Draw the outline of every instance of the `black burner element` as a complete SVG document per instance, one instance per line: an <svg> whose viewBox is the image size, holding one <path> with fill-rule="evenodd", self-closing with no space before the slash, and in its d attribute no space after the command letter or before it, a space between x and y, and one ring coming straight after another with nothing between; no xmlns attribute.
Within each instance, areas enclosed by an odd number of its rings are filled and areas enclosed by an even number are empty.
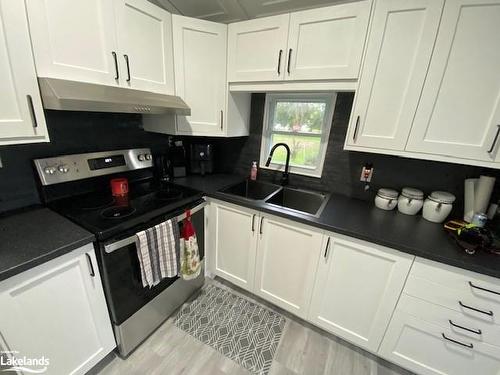
<svg viewBox="0 0 500 375"><path fill-rule="evenodd" d="M115 206L117 207L112 207L108 208L101 212L101 214L104 218L111 219L119 219L130 216L131 215L136 211L133 207L127 206Z"/></svg>
<svg viewBox="0 0 500 375"><path fill-rule="evenodd" d="M84 210L90 210L101 209L109 206L115 203L114 199L111 195L99 194L100 195L94 194L90 194L84 197L81 197L72 205L76 208Z"/></svg>

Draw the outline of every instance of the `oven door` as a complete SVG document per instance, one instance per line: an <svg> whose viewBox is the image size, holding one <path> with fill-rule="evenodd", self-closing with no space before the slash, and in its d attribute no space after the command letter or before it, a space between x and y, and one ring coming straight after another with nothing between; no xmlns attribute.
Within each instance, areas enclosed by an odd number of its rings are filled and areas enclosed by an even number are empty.
<svg viewBox="0 0 500 375"><path fill-rule="evenodd" d="M142 286L141 274L135 241L135 233L151 227L171 218L177 216L181 227L181 220L185 217L183 209L171 215L160 217L123 235L118 239L111 240L99 246L100 263L104 288L112 321L116 325L120 325L142 307L175 282L178 277L164 279L157 285L151 288ZM198 201L195 205L190 207L192 214L192 222L195 227L200 254L200 258L204 259L204 207L207 203Z"/></svg>

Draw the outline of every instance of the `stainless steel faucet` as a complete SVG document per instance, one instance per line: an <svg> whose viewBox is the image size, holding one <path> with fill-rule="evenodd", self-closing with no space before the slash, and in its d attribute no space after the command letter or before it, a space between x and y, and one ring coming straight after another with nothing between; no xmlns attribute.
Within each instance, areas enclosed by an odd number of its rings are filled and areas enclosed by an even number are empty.
<svg viewBox="0 0 500 375"><path fill-rule="evenodd" d="M274 152L277 147L282 146L286 149L287 153L285 167L281 180L281 185L284 185L283 186L288 184L289 174L288 172L289 168L290 155L291 153L289 146L285 143L276 143L271 149L269 156L265 165L267 167L270 165L273 155Z"/></svg>

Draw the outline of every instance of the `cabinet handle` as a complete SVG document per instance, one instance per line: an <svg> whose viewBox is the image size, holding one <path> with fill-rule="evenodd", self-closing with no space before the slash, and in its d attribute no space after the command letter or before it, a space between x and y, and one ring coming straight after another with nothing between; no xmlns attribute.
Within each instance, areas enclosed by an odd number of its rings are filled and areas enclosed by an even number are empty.
<svg viewBox="0 0 500 375"><path fill-rule="evenodd" d="M472 310L489 316L493 316L494 315L493 311L489 310L487 311L472 307L465 304L460 301L459 300L459 305L464 308Z"/></svg>
<svg viewBox="0 0 500 375"><path fill-rule="evenodd" d="M252 232L255 232L255 216L257 215L253 214L252 217L252 224L251 229L252 227Z"/></svg>
<svg viewBox="0 0 500 375"><path fill-rule="evenodd" d="M500 132L500 124L498 125L497 126L497 130L491 146L489 150L487 152L491 154L493 151L497 142Z"/></svg>
<svg viewBox="0 0 500 375"><path fill-rule="evenodd" d="M263 221L264 217L261 217L260 224L259 232L261 236L263 233Z"/></svg>
<svg viewBox="0 0 500 375"><path fill-rule="evenodd" d="M223 129L223 110L221 110L220 113L220 128L222 132Z"/></svg>
<svg viewBox="0 0 500 375"><path fill-rule="evenodd" d="M290 47L288 57L287 67L287 71L290 76L290 70L291 58L292 54L292 50Z"/></svg>
<svg viewBox="0 0 500 375"><path fill-rule="evenodd" d="M278 76L280 76L281 72L281 62L283 50L281 48L279 51L278 63L277 70Z"/></svg>
<svg viewBox="0 0 500 375"><path fill-rule="evenodd" d="M466 331L477 334L477 335L481 335L482 333L483 332L479 329L475 330L476 329L472 329L459 325L455 323L451 320L449 320L450 325L453 327L459 328Z"/></svg>
<svg viewBox="0 0 500 375"><path fill-rule="evenodd" d="M30 112L31 120L32 118L32 123L34 128L37 128L38 126L37 120L35 112L34 107L32 96L28 94L27 97L28 107Z"/></svg>
<svg viewBox="0 0 500 375"><path fill-rule="evenodd" d="M95 274L93 265L92 260L89 254L88 253L84 254L86 255L90 271L90 275L93 277L95 277Z"/></svg>
<svg viewBox="0 0 500 375"><path fill-rule="evenodd" d="M129 58L127 54L125 54L123 55L126 63L127 73L127 77L126 81L129 82L130 82L131 79L130 70Z"/></svg>
<svg viewBox="0 0 500 375"><path fill-rule="evenodd" d="M463 343L459 341L449 338L443 333L442 332L442 337L447 340L456 344L472 349L474 347L472 343L468 344Z"/></svg>
<svg viewBox="0 0 500 375"><path fill-rule="evenodd" d="M353 141L356 142L357 137L357 133L359 125L360 120L360 116L358 114L356 121L354 130L353 135Z"/></svg>
<svg viewBox="0 0 500 375"><path fill-rule="evenodd" d="M112 51L112 55L114 60L115 70L115 80L118 80L119 78L119 71L118 66L117 55L115 51Z"/></svg>
<svg viewBox="0 0 500 375"><path fill-rule="evenodd" d="M484 291L497 295L500 295L500 292L498 292L475 285L470 281L469 280L469 285L473 288Z"/></svg>
<svg viewBox="0 0 500 375"><path fill-rule="evenodd" d="M328 237L327 243L325 249L324 256L325 260L327 258L330 244L331 237Z"/></svg>

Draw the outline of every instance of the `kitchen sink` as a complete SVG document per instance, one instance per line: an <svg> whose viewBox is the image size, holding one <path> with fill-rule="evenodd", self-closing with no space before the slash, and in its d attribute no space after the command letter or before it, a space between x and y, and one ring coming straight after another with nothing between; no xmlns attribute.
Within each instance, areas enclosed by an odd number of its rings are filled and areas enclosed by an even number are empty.
<svg viewBox="0 0 500 375"><path fill-rule="evenodd" d="M220 190L220 192L237 196L253 200L263 200L267 198L282 188L277 185L250 180L247 180Z"/></svg>
<svg viewBox="0 0 500 375"><path fill-rule="evenodd" d="M330 196L331 195L327 194L299 189L285 187L265 201L266 203L295 211L301 213L319 217L319 216L326 205Z"/></svg>

